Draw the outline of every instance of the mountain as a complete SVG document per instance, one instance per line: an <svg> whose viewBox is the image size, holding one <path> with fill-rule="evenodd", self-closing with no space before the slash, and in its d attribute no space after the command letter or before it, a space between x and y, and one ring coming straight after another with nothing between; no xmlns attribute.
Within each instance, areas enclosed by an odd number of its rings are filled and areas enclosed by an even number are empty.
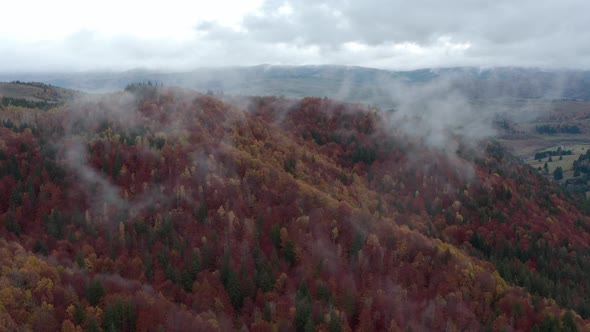
<svg viewBox="0 0 590 332"><path fill-rule="evenodd" d="M238 330L420 331L465 330L573 331L590 329L590 217L579 210L577 201L491 140L476 141L453 133L446 147L432 145L422 136L410 136L404 128L408 123L390 113L362 105L337 102L326 98L232 97L219 98L184 89L137 84L122 92L80 98L51 113L35 110L0 113L0 262L0 330L20 330L217 331Z"/></svg>
<svg viewBox="0 0 590 332"><path fill-rule="evenodd" d="M494 100L499 99L557 99L586 100L590 99L590 72L586 71L529 69L525 68L453 68L425 69L410 71L394 71L348 66L282 66L260 65L251 67L238 67L206 68L185 72L166 72L143 70L135 70L123 72L49 73L0 73L0 80L43 81L59 86L91 92L100 92L121 90L128 84L149 81L198 90L204 92L209 91L234 95L247 95L282 96L296 98L309 96L328 97L351 102L362 102L385 108L395 108L395 91L404 86L418 86L432 82L443 82L451 85L470 99Z"/></svg>

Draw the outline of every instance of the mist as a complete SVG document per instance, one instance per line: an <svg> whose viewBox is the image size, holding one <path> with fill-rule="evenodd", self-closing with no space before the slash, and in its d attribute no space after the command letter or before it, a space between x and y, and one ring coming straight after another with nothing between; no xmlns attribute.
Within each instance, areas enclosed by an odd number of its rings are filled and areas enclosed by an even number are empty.
<svg viewBox="0 0 590 332"><path fill-rule="evenodd" d="M222 0L114 1L5 1L0 26L0 273L0 331L47 330L300 331L368 331L583 330L590 323L590 220L590 20L590 2L579 0L413 1Z"/></svg>

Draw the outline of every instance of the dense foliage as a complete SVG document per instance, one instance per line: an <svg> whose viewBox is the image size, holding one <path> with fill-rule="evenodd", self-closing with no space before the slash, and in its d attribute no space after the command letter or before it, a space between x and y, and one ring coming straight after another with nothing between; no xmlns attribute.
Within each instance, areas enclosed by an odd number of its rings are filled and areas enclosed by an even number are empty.
<svg viewBox="0 0 590 332"><path fill-rule="evenodd" d="M540 161L543 159L554 156L558 156L560 157L566 155L571 155L574 153L570 150L564 150L559 147L559 148L553 151L549 150L550 151L545 151L537 152L534 157L535 160L539 160Z"/></svg>
<svg viewBox="0 0 590 332"><path fill-rule="evenodd" d="M251 331L296 330L362 331L449 330L582 330L590 328L590 277L590 221L554 185L510 156L499 144L489 142L477 147L460 144L459 152L451 154L396 136L395 127L381 111L312 97L297 101L271 97L225 100L170 88L136 85L130 90L134 94L120 93L67 105L62 111L0 112L4 126L0 131L0 256L0 330L13 330L23 326L34 330L147 331L226 330L246 328Z"/></svg>
<svg viewBox="0 0 590 332"><path fill-rule="evenodd" d="M545 124L544 125L540 125L535 127L536 132L540 134L547 134L552 135L560 133L575 134L581 134L582 132L580 128L576 125L567 125L569 124L553 126Z"/></svg>
<svg viewBox="0 0 590 332"><path fill-rule="evenodd" d="M1 97L0 102L0 106L6 107L9 106L13 106L31 108L36 108L46 110L60 106L63 104L53 102L41 101L33 101L22 98Z"/></svg>

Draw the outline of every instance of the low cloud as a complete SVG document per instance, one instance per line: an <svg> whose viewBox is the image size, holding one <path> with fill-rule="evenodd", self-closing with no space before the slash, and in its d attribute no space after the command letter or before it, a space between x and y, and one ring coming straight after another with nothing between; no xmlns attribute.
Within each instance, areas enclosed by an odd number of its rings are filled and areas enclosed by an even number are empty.
<svg viewBox="0 0 590 332"><path fill-rule="evenodd" d="M475 144L494 135L495 131L492 126L492 122L495 112L487 107L475 107L464 94L454 86L452 79L444 78L421 84L407 84L399 83L389 86L391 93L392 102L396 105L393 111L389 113L389 125L392 130L403 137L439 150L455 153L459 147L459 143Z"/></svg>

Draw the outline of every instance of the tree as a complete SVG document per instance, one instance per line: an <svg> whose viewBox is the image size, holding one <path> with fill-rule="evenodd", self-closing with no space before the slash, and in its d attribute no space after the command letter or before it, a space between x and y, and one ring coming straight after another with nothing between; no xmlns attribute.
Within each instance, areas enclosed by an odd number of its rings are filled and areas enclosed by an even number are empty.
<svg viewBox="0 0 590 332"><path fill-rule="evenodd" d="M105 331L135 331L136 319L136 314L131 304L120 299L119 299L113 304L108 304L106 307L104 312L103 323L102 325Z"/></svg>
<svg viewBox="0 0 590 332"><path fill-rule="evenodd" d="M285 241L285 245L281 251L283 257L286 262L292 267L295 263L296 259L296 255L294 249L293 243L289 240Z"/></svg>
<svg viewBox="0 0 590 332"><path fill-rule="evenodd" d="M227 281L225 287L230 299L230 301L235 310L239 311L243 304L244 299L244 295L241 288L240 281L236 273L230 270Z"/></svg>
<svg viewBox="0 0 590 332"><path fill-rule="evenodd" d="M148 255L144 260L144 273L147 279L151 281L152 280L153 280L154 275L153 264L151 256Z"/></svg>
<svg viewBox="0 0 590 332"><path fill-rule="evenodd" d="M59 210L58 209L54 209L50 215L46 217L46 221L45 221L47 229L48 234L60 240L63 236L63 232L64 224L63 226L62 216Z"/></svg>
<svg viewBox="0 0 590 332"><path fill-rule="evenodd" d="M78 265L79 267L83 269L87 267L86 266L82 252L78 252L75 257L74 260Z"/></svg>
<svg viewBox="0 0 590 332"><path fill-rule="evenodd" d="M119 177L122 166L122 160L120 151L117 151L117 153L115 155L113 163L112 174L113 178L116 179Z"/></svg>
<svg viewBox="0 0 590 332"><path fill-rule="evenodd" d="M311 320L312 306L312 301L311 296L305 282L302 282L296 294L296 307L295 326L297 331L305 331L308 324Z"/></svg>
<svg viewBox="0 0 590 332"><path fill-rule="evenodd" d="M86 319L86 313L83 306L79 303L75 303L74 308L73 316L74 320L74 322L78 325L82 324Z"/></svg>
<svg viewBox="0 0 590 332"><path fill-rule="evenodd" d="M342 330L342 328L340 318L336 315L334 311L331 311L330 317L330 321L328 327L329 332L341 332Z"/></svg>
<svg viewBox="0 0 590 332"><path fill-rule="evenodd" d="M554 179L558 181L559 180L563 179L563 172L561 167L557 167L553 173L553 175Z"/></svg>
<svg viewBox="0 0 590 332"><path fill-rule="evenodd" d="M202 267L201 261L200 254L197 250L193 250L193 254L191 266L191 271L190 269L192 279L195 280L199 272L201 271Z"/></svg>
<svg viewBox="0 0 590 332"><path fill-rule="evenodd" d="M175 270L170 262L167 263L165 270L165 278L175 283L177 282L177 275Z"/></svg>
<svg viewBox="0 0 590 332"><path fill-rule="evenodd" d="M11 211L9 211L6 216L5 222L5 226L8 231L18 236L20 235L21 229L20 225L18 221L13 215Z"/></svg>
<svg viewBox="0 0 590 332"><path fill-rule="evenodd" d="M190 293L192 292L192 287L194 279L192 277L191 273L188 268L184 268L180 275L180 285L185 292Z"/></svg>
<svg viewBox="0 0 590 332"><path fill-rule="evenodd" d="M10 201L10 208L13 210L20 206L22 203L22 193L20 181L14 188L10 196L9 203Z"/></svg>
<svg viewBox="0 0 590 332"><path fill-rule="evenodd" d="M565 314L563 315L562 320L562 331L573 332L577 332L578 328L576 324L571 310L567 310Z"/></svg>
<svg viewBox="0 0 590 332"><path fill-rule="evenodd" d="M87 324L86 331L89 332L99 332L100 330L100 328L94 317L89 317L86 324Z"/></svg>
<svg viewBox="0 0 590 332"><path fill-rule="evenodd" d="M89 286L87 287L86 296L89 302L92 306L94 306L98 305L98 304L104 295L106 293L102 284L99 280L94 280L96 281L91 282Z"/></svg>

